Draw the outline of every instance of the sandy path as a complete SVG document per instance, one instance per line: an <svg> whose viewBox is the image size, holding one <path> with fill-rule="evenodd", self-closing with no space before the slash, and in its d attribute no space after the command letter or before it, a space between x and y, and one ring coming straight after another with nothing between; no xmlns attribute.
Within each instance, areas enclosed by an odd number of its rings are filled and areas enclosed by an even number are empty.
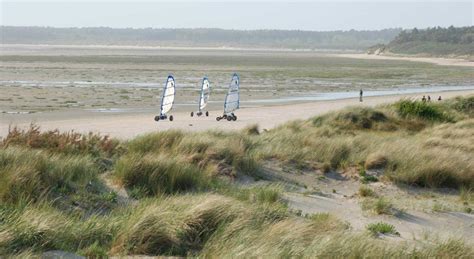
<svg viewBox="0 0 474 259"><path fill-rule="evenodd" d="M428 213L424 212L410 210L405 212L398 216L378 215L372 215L363 212L357 198L345 198L330 194L325 197L318 195L304 195L292 193L287 193L286 198L291 208L300 210L304 213L312 214L317 213L330 213L345 221L349 222L354 229L361 231L365 230L367 224L383 221L395 226L400 235L401 240L409 241L415 239L422 240L425 234L435 235L443 240L451 238L462 238L470 243L474 239L473 228L474 216L470 214L459 212Z"/></svg>
<svg viewBox="0 0 474 259"><path fill-rule="evenodd" d="M350 58L360 59L381 60L394 60L409 61L422 62L431 63L439 65L450 66L461 66L474 67L474 61L471 61L463 59L446 58L424 57L413 57L393 56L379 55L357 54L335 54L331 56Z"/></svg>
<svg viewBox="0 0 474 259"><path fill-rule="evenodd" d="M180 112L172 113L175 119L173 122L167 121L156 122L153 120L154 114L132 115L102 115L93 117L52 120L50 119L46 120L39 117L33 121L44 129L59 129L63 131L73 130L77 132L98 132L119 138L131 138L145 133L162 130L175 129L179 129L193 131L199 131L215 129L225 130L240 129L252 124L258 124L261 129L269 129L291 120L300 119L306 119L318 115L350 106L373 106L385 103L394 102L402 98L419 98L421 94L408 94L403 95L368 97L364 98L364 102L360 103L357 98L328 101L319 101L297 104L242 109L237 111L238 120L234 122L223 121L217 122L215 118L223 113L220 111L210 111L210 117L195 117L191 118L188 112ZM452 97L462 95L474 94L474 90L456 91L438 93L431 93L433 97L441 95L446 99ZM3 120L0 125L0 136L6 136L10 122ZM16 124L21 127L27 127L30 122Z"/></svg>
<svg viewBox="0 0 474 259"><path fill-rule="evenodd" d="M413 196L393 183L383 182L371 183L367 185L379 195L392 202L396 199L403 199L404 203L394 203L393 215L378 215L362 209L361 202L365 199L357 194L362 182L340 172L323 173L319 171L300 171L293 169L289 172L274 162L269 162L263 166L263 176L268 180L282 183L288 187L283 196L291 209L301 210L302 214L329 213L346 222L356 231L365 231L368 224L382 221L394 225L400 236L395 238L400 241L424 240L426 234L446 240L450 238L461 238L470 243L474 243L474 215L462 212L453 211L449 212L433 212L429 209L407 206L414 199L420 199ZM425 191L415 187L405 186L412 191ZM422 201L429 204L429 197ZM438 198L438 202L444 202Z"/></svg>

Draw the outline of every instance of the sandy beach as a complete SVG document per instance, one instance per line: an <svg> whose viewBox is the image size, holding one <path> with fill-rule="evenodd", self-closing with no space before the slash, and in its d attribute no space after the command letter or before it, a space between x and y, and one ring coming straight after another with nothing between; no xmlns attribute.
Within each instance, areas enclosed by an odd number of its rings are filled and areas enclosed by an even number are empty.
<svg viewBox="0 0 474 259"><path fill-rule="evenodd" d="M421 57L399 56L378 55L360 54L334 54L334 56L340 57L360 59L377 60L396 60L405 61L422 62L445 66L457 66L470 67L474 67L474 62L469 60L452 58L427 57Z"/></svg>
<svg viewBox="0 0 474 259"><path fill-rule="evenodd" d="M175 129L190 131L221 130L236 130L244 128L249 125L258 124L261 129L271 129L288 121L300 119L307 119L314 116L351 106L374 106L386 103L394 102L402 98L420 98L421 94L408 94L388 96L366 97L362 103L356 98L328 101L318 101L296 104L239 109L236 113L238 120L234 122L222 121L216 121L216 117L222 113L222 111L212 110L209 117L190 117L189 112L170 112L175 118L173 122L167 121L154 122L154 113L146 113L139 115L132 115L118 114L110 115L99 114L95 116L78 118L71 116L66 120L63 115L61 119L49 118L45 118L38 114L38 117L33 116L31 121L15 122L2 122L0 128L0 136L5 136L8 132L10 125L16 125L20 127L27 127L31 123L35 123L45 130L59 129L62 131L68 131L72 130L83 133L92 132L97 132L119 138L124 139L132 138L136 136L151 132L164 130ZM459 96L474 94L474 90L456 91L429 93L424 94L434 96L442 95L444 99Z"/></svg>

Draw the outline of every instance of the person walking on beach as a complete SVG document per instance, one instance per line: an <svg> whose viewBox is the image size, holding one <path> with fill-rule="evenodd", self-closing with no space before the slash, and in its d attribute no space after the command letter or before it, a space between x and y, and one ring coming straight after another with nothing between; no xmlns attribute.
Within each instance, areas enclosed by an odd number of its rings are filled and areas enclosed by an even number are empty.
<svg viewBox="0 0 474 259"><path fill-rule="evenodd" d="M421 102L426 102L426 97L424 95L421 100L423 101Z"/></svg>
<svg viewBox="0 0 474 259"><path fill-rule="evenodd" d="M427 101L430 102L431 100L431 98L428 94Z"/></svg>
<svg viewBox="0 0 474 259"><path fill-rule="evenodd" d="M438 101L441 101L442 99L442 97L440 95L438 98Z"/></svg>
<svg viewBox="0 0 474 259"><path fill-rule="evenodd" d="M363 91L364 90L360 89L360 102L363 102Z"/></svg>

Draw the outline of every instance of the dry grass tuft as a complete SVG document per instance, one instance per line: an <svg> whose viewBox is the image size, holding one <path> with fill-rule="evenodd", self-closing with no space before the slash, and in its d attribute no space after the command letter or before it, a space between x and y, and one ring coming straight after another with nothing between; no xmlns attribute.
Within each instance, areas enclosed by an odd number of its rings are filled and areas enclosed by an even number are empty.
<svg viewBox="0 0 474 259"><path fill-rule="evenodd" d="M388 163L388 159L387 159L386 155L385 155L381 153L372 153L367 156L365 163L365 169L369 169L367 170L374 169L381 169L386 167Z"/></svg>
<svg viewBox="0 0 474 259"><path fill-rule="evenodd" d="M243 129L243 132L248 135L258 135L260 134L258 125L256 124L252 125L250 125Z"/></svg>
<svg viewBox="0 0 474 259"><path fill-rule="evenodd" d="M41 131L39 126L33 124L26 130L22 130L16 127L10 128L7 135L0 143L0 147L18 146L36 149L43 149L59 153L72 154L86 154L94 156L104 156L109 157L121 150L118 147L119 143L118 140L111 139L107 136L102 136L98 134L90 133L85 135L71 131L62 133L58 130L46 131Z"/></svg>
<svg viewBox="0 0 474 259"><path fill-rule="evenodd" d="M27 150L19 148L8 148L0 150L0 200L6 202L18 202L24 200L31 201L36 201L48 196L53 193L73 194L78 189L85 188L88 184L97 180L99 169L90 158L82 156L69 156L57 154L52 155L43 151Z"/></svg>

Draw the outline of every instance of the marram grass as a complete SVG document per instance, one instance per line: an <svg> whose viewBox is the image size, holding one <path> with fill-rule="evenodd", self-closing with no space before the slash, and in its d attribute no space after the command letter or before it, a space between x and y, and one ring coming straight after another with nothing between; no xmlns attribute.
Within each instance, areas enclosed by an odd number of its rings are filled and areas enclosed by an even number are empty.
<svg viewBox="0 0 474 259"><path fill-rule="evenodd" d="M264 185L247 188L233 183L234 179L243 175L259 178L262 162L271 161L303 170L344 170L355 167L365 170L380 170L384 180L429 187L449 187L461 189L463 202L470 202L474 179L474 162L471 155L474 149L472 98L460 98L448 102L429 104L444 117L435 119L430 115L409 111L407 115L401 114L396 105L373 108L349 109L303 121L294 121L268 131L260 132L255 124L240 132L213 131L194 133L171 131L148 134L126 142L90 135L63 134L55 131L43 134L35 128L29 131L15 131L4 139L0 148L0 256L39 256L48 250L61 250L93 257L137 255L190 256L206 257L313 258L474 258L473 246L458 240L430 240L414 246L408 243L388 243L367 233L358 233L330 213L301 216L292 213L282 199L282 185ZM358 191L366 201L364 207L377 214L392 214L393 207L389 200L379 197L365 186ZM131 197L127 202L118 203L119 195L106 187L102 174L106 171L110 181L123 186ZM374 226L376 231L385 232L387 226Z"/></svg>

